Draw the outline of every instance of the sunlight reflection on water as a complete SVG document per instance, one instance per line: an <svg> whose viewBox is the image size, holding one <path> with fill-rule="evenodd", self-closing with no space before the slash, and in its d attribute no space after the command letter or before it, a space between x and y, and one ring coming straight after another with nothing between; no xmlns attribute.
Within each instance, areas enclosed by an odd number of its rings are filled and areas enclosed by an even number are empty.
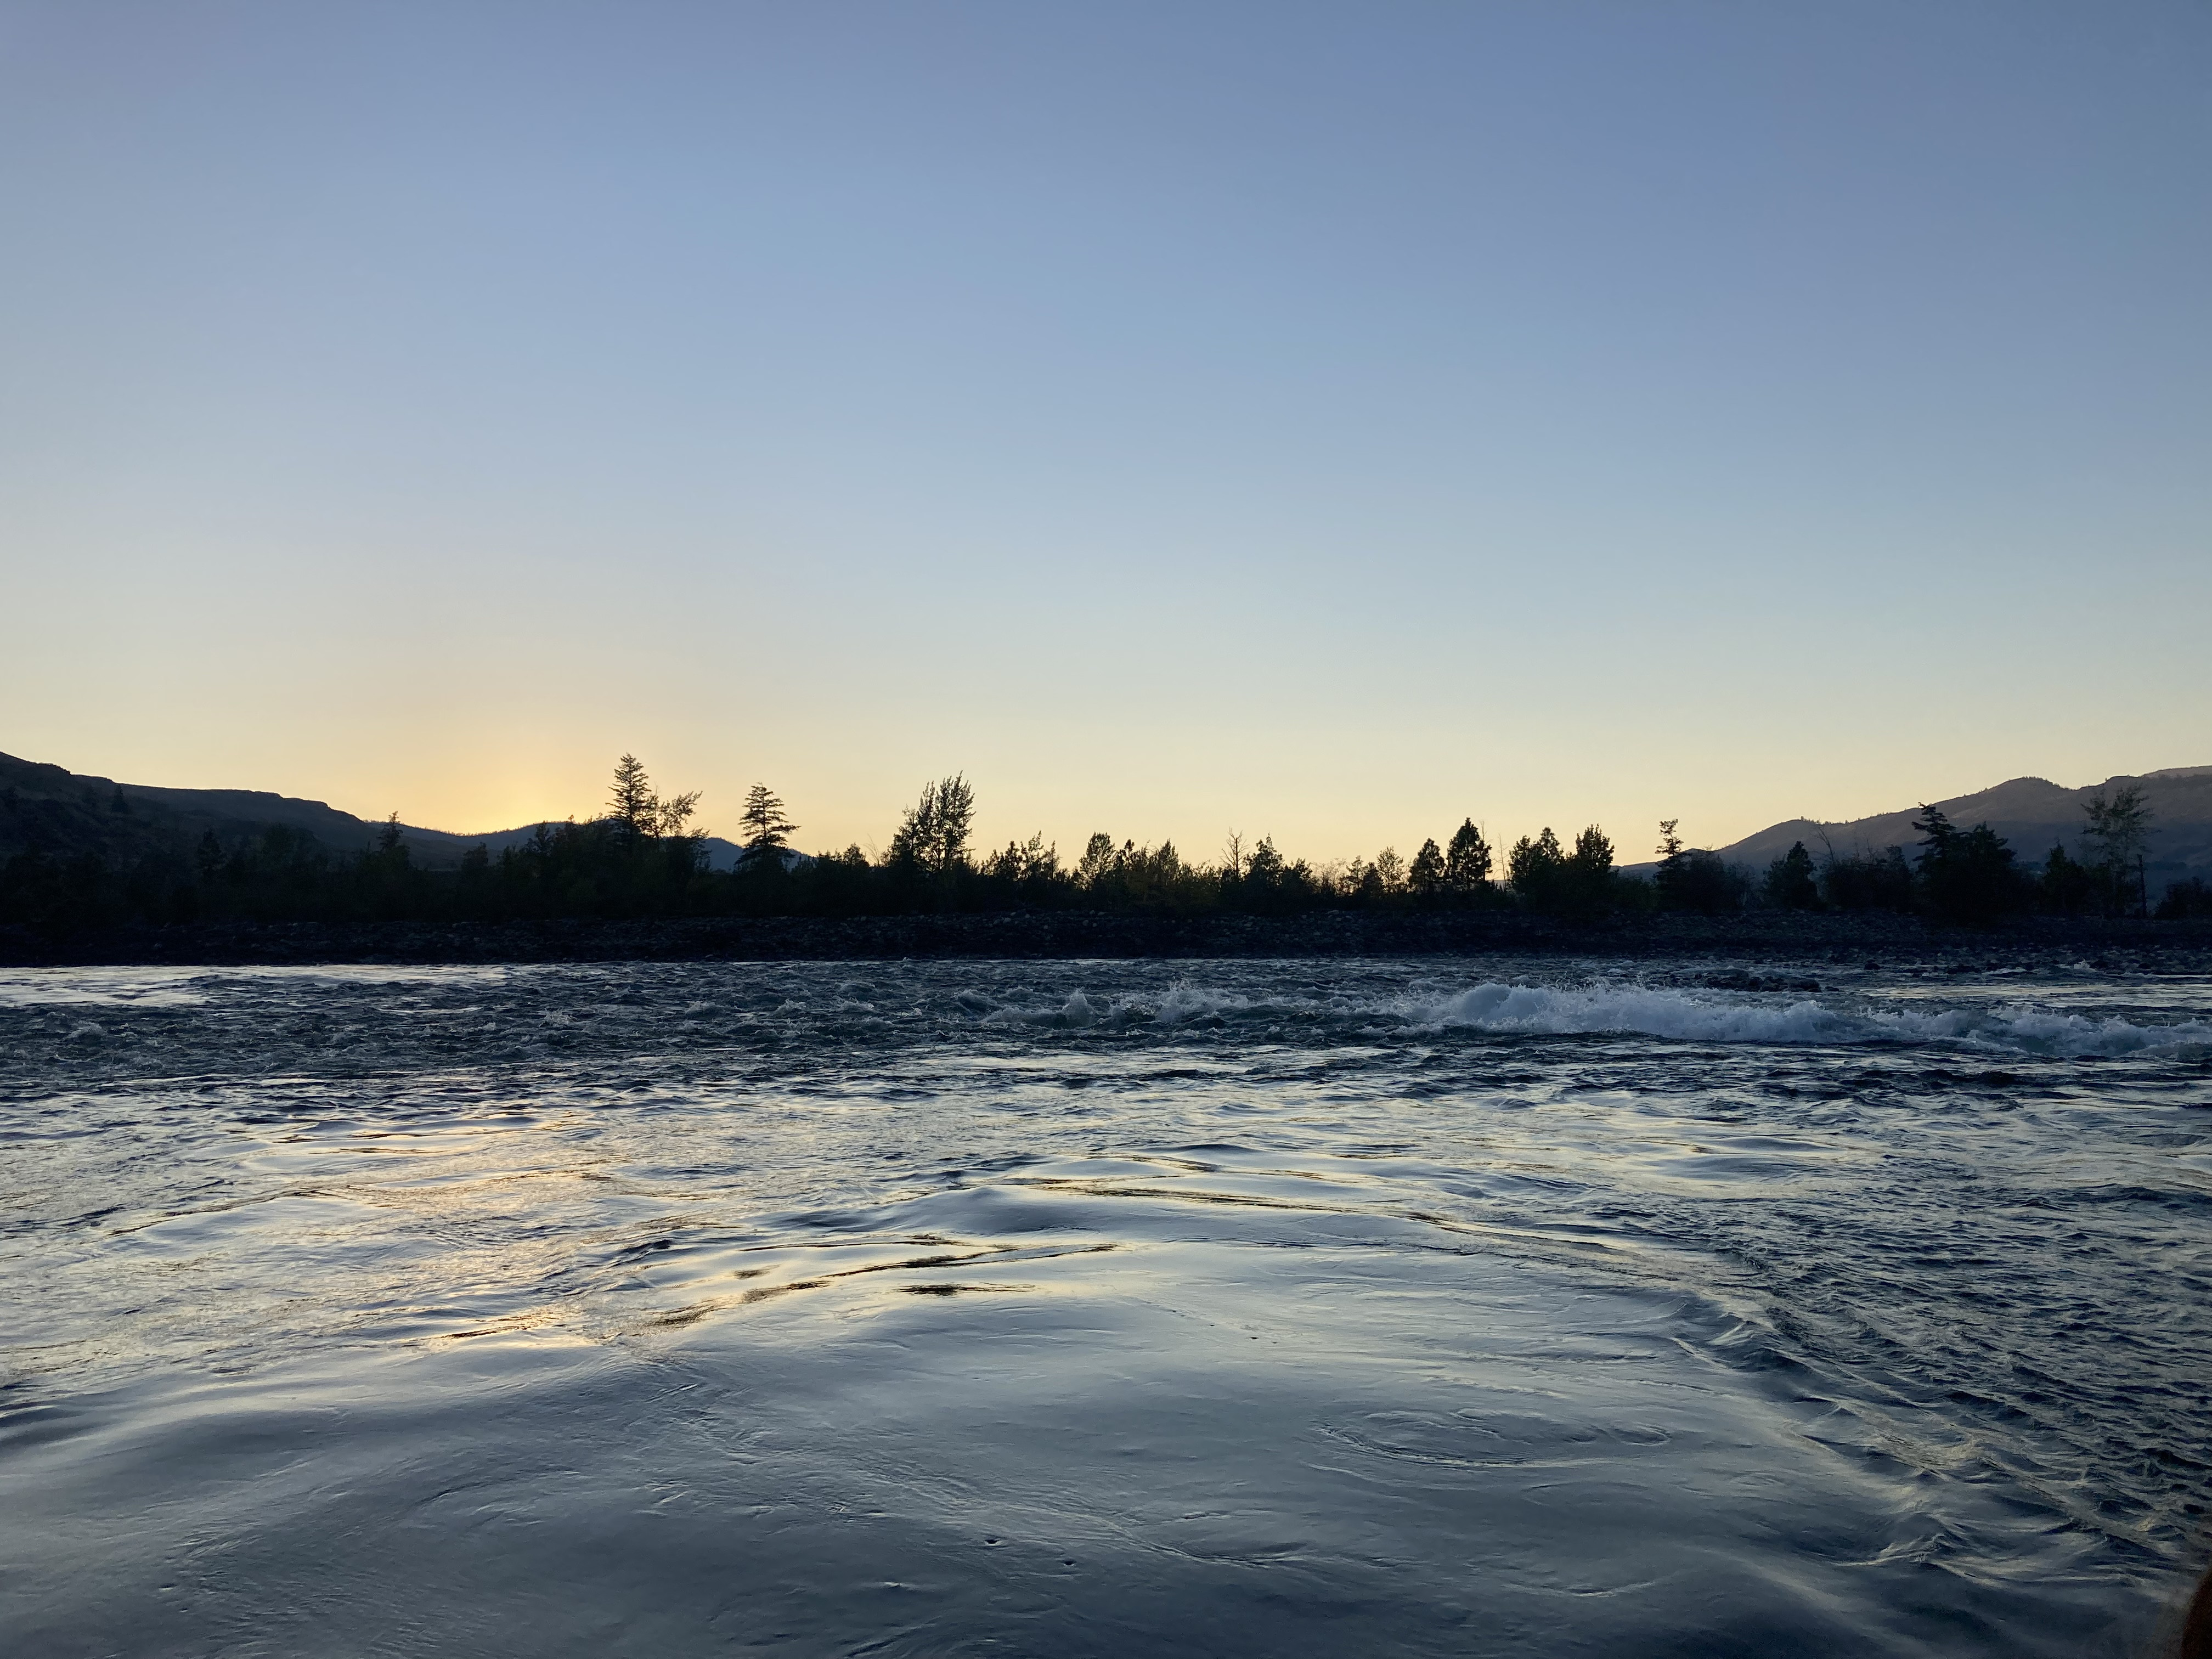
<svg viewBox="0 0 2212 1659"><path fill-rule="evenodd" d="M1820 992L1700 989L1690 970L1437 963L733 964L438 969L17 971L0 975L8 1233L1 1438L9 1623L36 1652L249 1650L969 1652L2123 1653L2202 1543L2212 1376L2212 986L2062 972L1941 984L1822 967Z"/></svg>

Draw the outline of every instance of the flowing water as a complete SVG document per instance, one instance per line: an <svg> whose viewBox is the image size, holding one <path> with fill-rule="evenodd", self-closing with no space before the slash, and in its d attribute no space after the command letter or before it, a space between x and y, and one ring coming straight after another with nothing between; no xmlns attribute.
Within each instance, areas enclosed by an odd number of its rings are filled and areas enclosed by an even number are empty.
<svg viewBox="0 0 2212 1659"><path fill-rule="evenodd" d="M0 971L0 1637L9 1654L1918 1655L2139 1653L2205 1547L2212 1465L2212 980L2063 968L1942 977L1826 964L1775 981L1690 965L1437 962L736 964Z"/></svg>

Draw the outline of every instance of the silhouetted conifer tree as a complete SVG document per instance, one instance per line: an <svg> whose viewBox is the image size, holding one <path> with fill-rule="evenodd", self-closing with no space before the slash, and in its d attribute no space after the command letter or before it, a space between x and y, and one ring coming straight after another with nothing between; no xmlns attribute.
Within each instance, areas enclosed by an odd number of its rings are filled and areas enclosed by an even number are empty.
<svg viewBox="0 0 2212 1659"><path fill-rule="evenodd" d="M1820 899L1813 859L1802 840L1794 843L1787 854L1770 865L1764 884L1766 901L1779 908L1811 910L1819 907Z"/></svg>
<svg viewBox="0 0 2212 1659"><path fill-rule="evenodd" d="M2019 907L2025 896L2024 887L2013 866L2014 856L2005 842L1984 823L1960 832L1942 811L1923 803L1912 827L1923 834L1917 872L1926 903L1937 915L1955 921L1983 921Z"/></svg>
<svg viewBox="0 0 2212 1659"><path fill-rule="evenodd" d="M1679 819L1661 821L1662 839L1658 846L1659 862L1652 884L1660 909L1717 915L1741 908L1749 883L1712 852L1688 848L1676 831Z"/></svg>
<svg viewBox="0 0 2212 1659"><path fill-rule="evenodd" d="M1269 836L1263 836L1253 850L1247 865L1246 878L1263 888L1272 888L1280 884L1285 872L1285 862Z"/></svg>
<svg viewBox="0 0 2212 1659"><path fill-rule="evenodd" d="M1444 855L1443 880L1445 891L1456 897L1468 898L1486 891L1490 888L1492 863L1492 850L1470 817L1452 835Z"/></svg>
<svg viewBox="0 0 2212 1659"><path fill-rule="evenodd" d="M744 829L747 860L768 854L780 854L787 845L787 837L799 827L786 816L784 803L763 783L755 783L749 791L740 820Z"/></svg>
<svg viewBox="0 0 2212 1659"><path fill-rule="evenodd" d="M1509 854L1508 872L1510 885L1522 902L1540 909L1555 908L1561 897L1562 875L1566 856L1554 831L1547 825L1534 841L1524 836L1517 840Z"/></svg>
<svg viewBox="0 0 2212 1659"><path fill-rule="evenodd" d="M1432 902L1441 896L1445 886L1446 862L1444 855L1433 838L1425 840L1412 862L1408 874L1408 883L1415 897L1424 902Z"/></svg>
<svg viewBox="0 0 2212 1659"><path fill-rule="evenodd" d="M643 764L633 755L626 752L619 758L614 771L610 803L611 817L623 825L631 836L646 836L657 831L659 806Z"/></svg>
<svg viewBox="0 0 2212 1659"><path fill-rule="evenodd" d="M1677 832L1680 818L1660 821L1662 837L1656 849L1659 860L1653 881L1662 908L1690 908L1683 902L1682 883L1685 844Z"/></svg>
<svg viewBox="0 0 2212 1659"><path fill-rule="evenodd" d="M2041 872L2039 885L2044 908L2058 915L2072 916L2088 906L2095 896L2099 887L2098 873L2069 856L2062 844L2054 844Z"/></svg>
<svg viewBox="0 0 2212 1659"><path fill-rule="evenodd" d="M1560 868L1561 897L1566 908L1578 915L1593 916L1610 908L1613 895L1613 848L1611 841L1598 826L1589 825L1578 834L1573 852L1567 855Z"/></svg>

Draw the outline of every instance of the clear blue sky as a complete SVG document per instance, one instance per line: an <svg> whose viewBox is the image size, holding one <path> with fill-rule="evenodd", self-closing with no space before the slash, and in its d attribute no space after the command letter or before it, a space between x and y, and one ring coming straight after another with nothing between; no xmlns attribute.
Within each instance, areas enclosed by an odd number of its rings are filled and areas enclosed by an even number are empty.
<svg viewBox="0 0 2212 1659"><path fill-rule="evenodd" d="M1664 815L1709 845L1797 813L1840 818L2037 772L2063 782L2212 759L2212 16L2205 4L607 5L110 5L0 3L1 750L149 783L269 787L461 830L592 811L624 748L726 828L756 777L787 796L809 845L880 841L927 776L966 769L988 835L1166 836L1210 854L1231 826L1319 857L1410 848L1471 814L1502 836L1601 821L1638 857Z"/></svg>

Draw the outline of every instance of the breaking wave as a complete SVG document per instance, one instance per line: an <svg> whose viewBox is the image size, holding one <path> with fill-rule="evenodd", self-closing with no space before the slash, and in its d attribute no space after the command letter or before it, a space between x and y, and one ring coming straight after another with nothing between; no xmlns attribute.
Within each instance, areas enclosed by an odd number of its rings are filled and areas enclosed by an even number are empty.
<svg viewBox="0 0 2212 1659"><path fill-rule="evenodd" d="M1635 985L1597 985L1578 988L1486 982L1456 993L1375 1000L1255 999L1183 982L1156 999L1093 999L1079 989L1050 1006L1002 1006L975 992L963 993L957 1004L988 1024L1055 1030L1262 1023L1283 1019L1434 1031L1467 1030L1509 1035L1635 1035L1705 1043L1936 1044L2057 1056L2118 1055L2212 1043L2212 1025L2198 1020L2142 1025L2118 1017L2100 1019L2021 1006L1993 1010L1955 1007L1933 1011L1835 1006L1813 999L1753 1000Z"/></svg>
<svg viewBox="0 0 2212 1659"><path fill-rule="evenodd" d="M2212 1041L2212 1026L2193 1021L2170 1026L2142 1026L2116 1017L2100 1021L2037 1009L1911 1011L1838 1008L1808 998L1784 1004L1711 1000L1674 990L1625 987L1570 989L1488 983L1441 1000L1429 1021L1437 1026L1545 1034L1625 1032L1668 1038L1727 1042L1948 1042L2045 1054L2112 1054Z"/></svg>

